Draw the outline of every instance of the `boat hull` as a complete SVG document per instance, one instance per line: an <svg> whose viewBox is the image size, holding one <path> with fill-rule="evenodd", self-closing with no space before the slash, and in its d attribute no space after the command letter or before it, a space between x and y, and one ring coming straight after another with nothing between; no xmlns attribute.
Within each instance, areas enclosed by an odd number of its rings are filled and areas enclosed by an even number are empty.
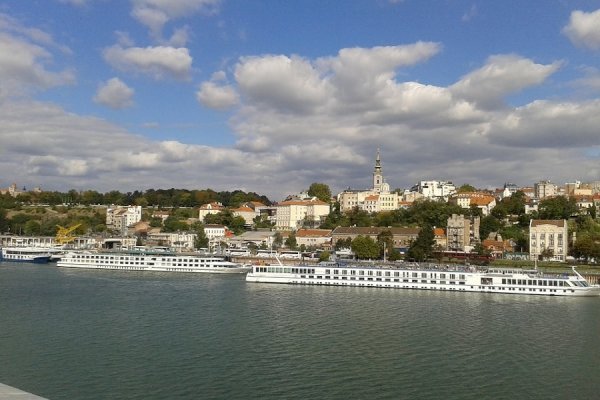
<svg viewBox="0 0 600 400"><path fill-rule="evenodd" d="M57 267L92 269L101 269L131 271L164 272L199 273L238 274L244 274L252 270L250 266L230 262L220 258L191 255L123 253L87 253L70 253L63 256L57 263Z"/></svg>
<svg viewBox="0 0 600 400"><path fill-rule="evenodd" d="M428 269L398 269L381 267L337 266L315 266L255 266L245 279L249 282L306 285L341 286L450 291L507 294L584 297L600 297L600 285L591 286L579 273L548 276L535 271L478 271L473 268L455 269L442 268Z"/></svg>

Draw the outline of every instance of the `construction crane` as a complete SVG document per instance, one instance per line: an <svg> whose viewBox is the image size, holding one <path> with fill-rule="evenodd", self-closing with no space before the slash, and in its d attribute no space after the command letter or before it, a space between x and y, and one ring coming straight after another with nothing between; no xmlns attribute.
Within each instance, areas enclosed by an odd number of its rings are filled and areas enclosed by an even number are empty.
<svg viewBox="0 0 600 400"><path fill-rule="evenodd" d="M81 226L81 224L77 224L69 227L64 227L57 224L57 233L55 239L56 244L62 245L70 243L76 239L72 234L75 230Z"/></svg>

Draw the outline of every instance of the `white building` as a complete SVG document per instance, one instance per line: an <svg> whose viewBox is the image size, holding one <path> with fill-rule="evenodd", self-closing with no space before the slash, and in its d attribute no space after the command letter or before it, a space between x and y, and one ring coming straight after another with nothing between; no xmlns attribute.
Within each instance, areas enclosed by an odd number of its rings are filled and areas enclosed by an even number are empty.
<svg viewBox="0 0 600 400"><path fill-rule="evenodd" d="M446 181L421 181L415 185L411 189L411 191L420 193L424 197L432 200L443 201L448 201L449 196L456 192L456 188L452 182Z"/></svg>
<svg viewBox="0 0 600 400"><path fill-rule="evenodd" d="M203 222L206 215L213 214L217 214L225 209L221 203L217 202L213 202L211 203L202 205L199 209L199 219L202 223Z"/></svg>
<svg viewBox="0 0 600 400"><path fill-rule="evenodd" d="M187 232L159 232L155 233L148 233L148 240L155 242L160 245L165 246L171 247L179 251L191 251L195 249L194 243L197 236L195 233Z"/></svg>
<svg viewBox="0 0 600 400"><path fill-rule="evenodd" d="M369 212L375 212L399 209L399 198L398 194L394 192L390 192L390 187L383 177L381 163L380 152L378 149L372 179L372 189L362 190L356 190L348 189L338 194L337 198L342 212L346 212L350 211L356 207L361 210Z"/></svg>
<svg viewBox="0 0 600 400"><path fill-rule="evenodd" d="M549 181L541 181L534 184L535 198L542 199L555 196L558 194L558 186L554 184Z"/></svg>
<svg viewBox="0 0 600 400"><path fill-rule="evenodd" d="M546 259L557 261L565 261L568 253L568 226L566 220L531 220L529 234L530 256L532 260L538 259L546 250L547 255Z"/></svg>
<svg viewBox="0 0 600 400"><path fill-rule="evenodd" d="M206 236L209 240L222 239L226 238L227 229L224 225L208 224L204 226L204 232Z"/></svg>
<svg viewBox="0 0 600 400"><path fill-rule="evenodd" d="M140 221L142 216L142 210L141 206L129 206L125 207L117 206L111 206L107 208L106 215L106 224L108 229L112 229L121 232L125 234L128 227Z"/></svg>
<svg viewBox="0 0 600 400"><path fill-rule="evenodd" d="M492 209L496 206L496 202L495 197L491 195L486 193L476 192L469 192L467 193L457 193L450 196L449 201L452 204L456 204L464 209L469 209L472 207L476 207L482 211L482 215L485 216L489 215Z"/></svg>
<svg viewBox="0 0 600 400"><path fill-rule="evenodd" d="M316 199L311 200L291 201L285 201L276 205L276 218L275 229L280 230L295 230L303 226L305 222L311 225L317 225L329 214L330 210L329 204Z"/></svg>

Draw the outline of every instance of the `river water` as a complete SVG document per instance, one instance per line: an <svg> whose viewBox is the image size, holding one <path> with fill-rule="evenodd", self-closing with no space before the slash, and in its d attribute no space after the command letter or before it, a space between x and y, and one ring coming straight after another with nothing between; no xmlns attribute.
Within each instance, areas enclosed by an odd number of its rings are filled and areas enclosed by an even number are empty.
<svg viewBox="0 0 600 400"><path fill-rule="evenodd" d="M344 287L299 286L247 283L242 276L63 269L50 265L18 264L0 262L0 382L54 400L69 399L600 399L600 298L570 298Z"/></svg>

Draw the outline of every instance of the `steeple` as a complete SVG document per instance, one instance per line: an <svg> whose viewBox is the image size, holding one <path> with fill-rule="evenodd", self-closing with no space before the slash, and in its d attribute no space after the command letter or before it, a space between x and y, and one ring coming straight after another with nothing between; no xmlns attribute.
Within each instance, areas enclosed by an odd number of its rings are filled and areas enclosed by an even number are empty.
<svg viewBox="0 0 600 400"><path fill-rule="evenodd" d="M377 192L377 193L381 192L381 188L383 183L383 179L381 163L380 154L380 150L378 147L373 176L373 191Z"/></svg>

